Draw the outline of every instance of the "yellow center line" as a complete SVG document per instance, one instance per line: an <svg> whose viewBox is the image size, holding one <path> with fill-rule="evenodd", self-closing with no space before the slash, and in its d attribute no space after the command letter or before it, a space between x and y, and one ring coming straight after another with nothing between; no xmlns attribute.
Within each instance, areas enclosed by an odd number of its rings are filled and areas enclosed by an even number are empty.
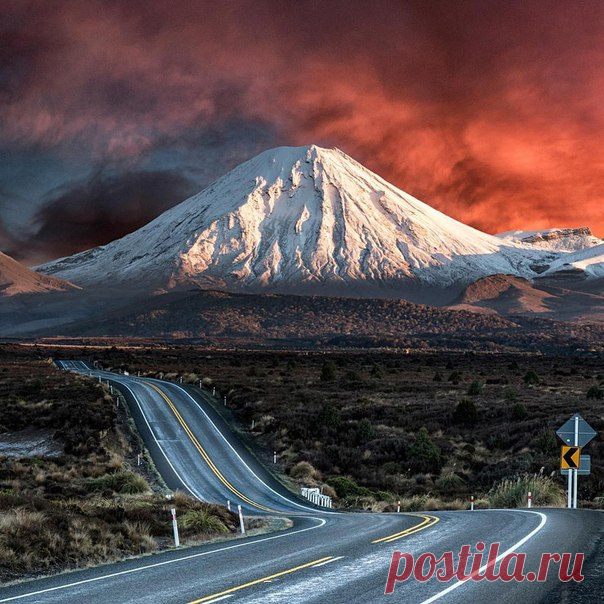
<svg viewBox="0 0 604 604"><path fill-rule="evenodd" d="M250 505L271 513L280 513L278 511L258 503L247 497L231 484L215 465L208 454L199 442L172 401L160 388L149 382L143 382L159 393L169 406L183 428L196 448L212 471L218 478L228 489Z"/></svg>
<svg viewBox="0 0 604 604"><path fill-rule="evenodd" d="M241 590L285 575L293 573L300 570L326 562L334 558L333 556L329 556L277 573L228 589L190 602L188 604L200 604Z"/></svg>
<svg viewBox="0 0 604 604"><path fill-rule="evenodd" d="M374 540L372 543L388 543L403 538L420 531L427 529L440 521L437 517L425 514L409 514L423 519L422 521L415 525L397 533Z"/></svg>

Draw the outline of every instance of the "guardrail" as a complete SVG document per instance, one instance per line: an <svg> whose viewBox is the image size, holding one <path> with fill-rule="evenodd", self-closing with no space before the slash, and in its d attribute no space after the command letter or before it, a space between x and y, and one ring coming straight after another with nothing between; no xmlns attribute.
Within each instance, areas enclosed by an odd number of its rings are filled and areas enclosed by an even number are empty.
<svg viewBox="0 0 604 604"><path fill-rule="evenodd" d="M302 496L306 498L314 504L319 506L328 508L332 508L332 497L322 494L318 488L312 488L302 487L301 492Z"/></svg>

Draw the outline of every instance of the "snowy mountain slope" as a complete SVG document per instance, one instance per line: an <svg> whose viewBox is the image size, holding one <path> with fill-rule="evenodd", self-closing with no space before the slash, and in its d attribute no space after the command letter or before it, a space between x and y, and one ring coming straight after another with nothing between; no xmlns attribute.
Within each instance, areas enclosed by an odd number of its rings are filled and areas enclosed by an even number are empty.
<svg viewBox="0 0 604 604"><path fill-rule="evenodd" d="M113 243L40 266L38 270L87 286L119 283L162 289L191 284L243 291L270 291L320 293L337 290L344 295L358 291L354 287L362 284L366 294L379 296L387 289L402 295L406 283L440 287L462 286L488 274L505 273L531 278L536 275L535 266L547 266L559 256L549 250L539 250L526 243L491 236L452 219L386 182L339 150L310 147L282 147L264 152L234 169L200 193L179 204L140 229Z"/></svg>
<svg viewBox="0 0 604 604"><path fill-rule="evenodd" d="M529 245L537 249L554 251L569 252L573 252L589 248L604 243L604 241L594 236L589 227L581 227L579 228L559 228L536 231L524 231L518 230L497 234L496 236L506 241L523 245Z"/></svg>
<svg viewBox="0 0 604 604"><path fill-rule="evenodd" d="M50 291L62 291L75 288L72 284L66 282L60 279L40 274L22 265L8 256L0 252L0 296L13 296L18 294L47 292Z"/></svg>
<svg viewBox="0 0 604 604"><path fill-rule="evenodd" d="M549 269L543 273L542 277L547 277L564 274L574 274L588 278L599 278L604 277L604 242L602 244L570 254L564 255L556 261L552 263Z"/></svg>

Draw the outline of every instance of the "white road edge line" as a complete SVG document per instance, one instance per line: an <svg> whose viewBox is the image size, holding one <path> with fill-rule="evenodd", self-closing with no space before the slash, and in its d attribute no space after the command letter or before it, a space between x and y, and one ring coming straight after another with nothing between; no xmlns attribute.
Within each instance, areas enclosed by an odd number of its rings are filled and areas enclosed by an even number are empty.
<svg viewBox="0 0 604 604"><path fill-rule="evenodd" d="M196 498L202 501L204 500L202 496L190 487L185 480L181 477L168 457L168 456L160 444L147 418L141 405L132 389L126 384L118 380L112 380L118 383L129 391L137 405L146 424L151 434L153 439L169 465L175 474L187 490Z"/></svg>
<svg viewBox="0 0 604 604"><path fill-rule="evenodd" d="M182 386L161 380L150 378L144 378L150 382L158 382L162 385L170 385L175 386L185 394L199 409L212 427L220 436L254 478L259 481L262 486L289 504L297 507L306 512L317 513L316 509L307 507L292 500L277 492L256 475L252 469L247 465L236 450L214 423L202 407ZM156 443L175 473L188 490L199 499L203 501L203 498L193 492L176 471L167 457L156 438L145 416L141 406L133 392L124 382L114 377L105 379L111 379L128 389L136 401ZM339 514L339 512L327 511L320 510L324 514ZM131 379L144 385L144 380L132 377ZM113 376L113 372L102 372L109 373Z"/></svg>
<svg viewBox="0 0 604 604"><path fill-rule="evenodd" d="M499 562L507 555L515 551L540 531L545 525L547 521L546 515L540 512L524 510L514 510L515 512L519 512L538 515L541 519L539 525L524 537L505 551L496 558L495 562ZM452 591L470 582L468 581L458 581L457 582L426 600L425 600L420 604L429 604L441 598ZM484 571L488 567L488 563L480 567L479 573ZM489 512L492 510L483 510L481 512ZM500 512L501 510L495 510Z"/></svg>
<svg viewBox="0 0 604 604"><path fill-rule="evenodd" d="M244 461L236 450L224 435L217 427L199 403L181 386L177 384L167 383L171 385L175 386L183 392L186 396L190 398L203 414L214 429L234 453L244 466L260 483L264 487L285 501L289 504L293 504L307 512L309 511L317 513L316 509L307 507L289 499L269 486L259 477L255 473ZM322 513L333 514L340 514L337 512L331 512L326 510ZM167 384L161 380L150 379L149 381L158 381L164 384Z"/></svg>
<svg viewBox="0 0 604 604"><path fill-rule="evenodd" d="M259 539L252 541L236 544L224 547L207 552L203 552L152 564L96 577L36 591L14 596L0 600L0 603L12 601L81 585L130 574L176 563L206 556L216 553L239 548L262 542L274 540L293 536L293 535L320 528L324 526L327 521L322 518L311 518L320 522L317 525L288 533Z"/></svg>
<svg viewBox="0 0 604 604"><path fill-rule="evenodd" d="M339 556L323 562L314 565L313 564L311 568L317 568L344 558L344 556Z"/></svg>

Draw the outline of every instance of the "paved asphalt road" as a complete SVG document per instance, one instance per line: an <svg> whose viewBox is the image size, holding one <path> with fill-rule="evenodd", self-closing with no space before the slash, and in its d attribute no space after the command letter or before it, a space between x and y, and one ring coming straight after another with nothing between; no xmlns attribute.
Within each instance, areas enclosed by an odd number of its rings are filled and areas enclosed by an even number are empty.
<svg viewBox="0 0 604 604"><path fill-rule="evenodd" d="M245 514L285 515L294 519L294 526L287 531L168 552L76 572L21 583L0 589L0 602L83 603L121 602L162 603L211 602L305 603L426 602L599 602L603 579L602 540L604 533L604 515L596 511L553 509L397 514L342 513L316 508L287 490L239 443L202 391L172 383L94 371L82 362L63 362L66 368L106 378L124 394L155 462L170 487L185 489L203 499L225 504L226 500L242 505ZM558 564L552 562L547 582L468 582L409 579L396 585L393 595L383 595L393 551L404 551L417 556L430 551L438 558L445 552L452 551L456 562L462 545L471 545L473 553L478 542L486 543L485 554L493 542L500 542L500 554L509 550L528 554L523 572L538 571L542 553L586 553L583 583L561 583L557 577Z"/></svg>

